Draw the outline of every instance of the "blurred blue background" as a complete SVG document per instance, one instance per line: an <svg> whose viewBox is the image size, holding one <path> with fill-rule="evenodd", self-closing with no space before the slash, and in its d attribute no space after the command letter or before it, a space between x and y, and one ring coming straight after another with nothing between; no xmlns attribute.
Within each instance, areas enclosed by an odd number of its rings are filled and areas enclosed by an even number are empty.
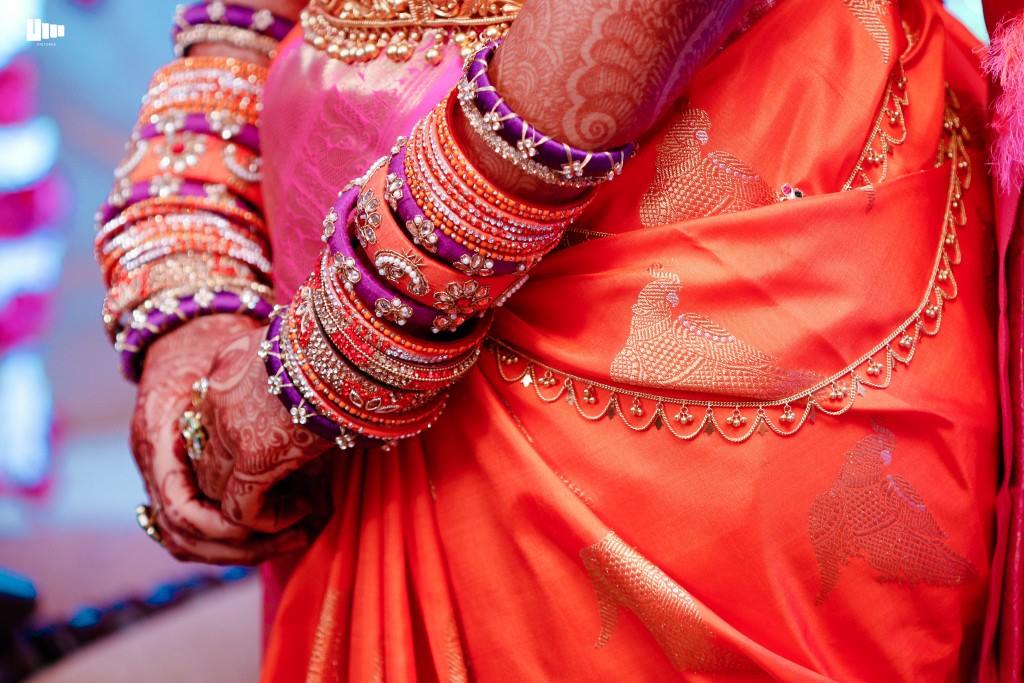
<svg viewBox="0 0 1024 683"><path fill-rule="evenodd" d="M135 391L117 373L115 358L98 319L103 290L92 250L95 210L106 197L152 71L171 59L169 33L175 3L170 0L0 0L0 590L29 591L3 570L31 579L39 599L32 624L59 629L41 636L70 649L68 634L93 633L224 580L233 584L245 573L222 575L219 570L177 563L136 527L133 508L145 498L128 449L127 428ZM252 680L258 665L259 599L255 582L248 580L202 600L184 633L184 621L148 628L163 642L132 641L89 648L70 660L71 669L52 668L40 681L140 681L139 671L165 670L147 680ZM26 18L65 25L64 37L38 43L26 42ZM34 85L31 111L23 112L11 96L12 77L23 87L25 74ZM34 201L51 207L45 212L28 208L34 191L46 186ZM5 679L6 644L0 640L0 683ZM0 633L5 625L5 605L0 598ZM5 194L22 198L11 207L4 203ZM103 665L115 656L117 669ZM44 311L39 318L25 311Z"/></svg>
<svg viewBox="0 0 1024 683"><path fill-rule="evenodd" d="M0 195L47 186L41 196L48 208L26 229L12 229L20 214L0 208L0 567L28 576L38 589L40 604L35 618L40 621L68 619L83 605L106 604L134 594L144 595L161 581L175 581L195 573L197 568L176 564L135 528L133 508L144 497L127 448L127 427L134 391L117 373L114 356L98 322L103 289L92 254L93 213L110 189L113 168L121 158L141 96L153 71L170 58L169 29L175 3L167 0L0 0ZM219 608L206 622L243 619L251 624L250 645L238 645L237 657L256 663L257 596L251 588L242 600ZM14 117L17 104L4 99L4 71L34 74L35 89L33 110ZM66 26L64 37L36 44L25 41L25 19L31 17ZM951 0L947 3L977 35L985 36L979 0ZM211 667L205 680L247 680ZM66 680L131 680L107 674L93 679L78 673ZM193 630L187 657L201 657ZM45 311L37 320L25 311ZM225 643L221 655L233 652ZM173 676L151 680L182 680Z"/></svg>

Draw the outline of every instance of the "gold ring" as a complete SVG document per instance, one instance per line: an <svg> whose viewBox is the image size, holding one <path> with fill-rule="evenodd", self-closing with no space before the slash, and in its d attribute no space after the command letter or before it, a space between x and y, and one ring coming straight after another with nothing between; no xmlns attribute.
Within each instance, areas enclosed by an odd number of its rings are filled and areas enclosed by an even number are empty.
<svg viewBox="0 0 1024 683"><path fill-rule="evenodd" d="M136 507L135 511L137 524L146 534L150 538L160 545L164 545L162 535L159 529L156 525L154 509L149 505L141 504Z"/></svg>
<svg viewBox="0 0 1024 683"><path fill-rule="evenodd" d="M201 408L209 388L209 379L203 376L192 385L192 409L184 411L179 420L179 428L189 458L194 462L200 460L209 438L208 433L203 423Z"/></svg>

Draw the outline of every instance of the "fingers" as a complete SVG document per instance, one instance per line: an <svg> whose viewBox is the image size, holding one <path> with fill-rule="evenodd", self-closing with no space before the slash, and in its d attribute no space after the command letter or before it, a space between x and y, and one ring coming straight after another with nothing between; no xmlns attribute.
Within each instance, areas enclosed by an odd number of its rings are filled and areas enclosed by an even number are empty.
<svg viewBox="0 0 1024 683"><path fill-rule="evenodd" d="M176 418L165 420L150 428L156 432L150 434L154 448L149 470L154 487L155 500L169 525L178 532L184 532L191 536L217 540L238 541L246 539L251 534L249 530L226 519L215 505L204 499L196 484L191 463L180 440ZM180 415L188 406L188 399L184 398L174 402L176 409L172 414Z"/></svg>
<svg viewBox="0 0 1024 683"><path fill-rule="evenodd" d="M222 502L222 511L227 518L243 526L265 533L273 533L291 526L306 518L313 510L309 488L296 486L285 483L269 489L264 482L248 480L236 474L228 481Z"/></svg>
<svg viewBox="0 0 1024 683"><path fill-rule="evenodd" d="M193 537L221 541L243 542L251 536L251 530L229 520L222 515L220 509L214 504L201 498L198 489L188 473L176 467L160 474L160 485L156 493L156 501L167 524L176 531Z"/></svg>
<svg viewBox="0 0 1024 683"><path fill-rule="evenodd" d="M221 509L226 517L237 524L269 534L291 526L311 513L312 506L303 487L294 487L291 475L331 446L294 422L279 400L266 392L266 370L257 352L264 331L258 331L231 339L218 354L209 381L209 390L202 410L210 437L208 453L198 465L204 492L221 500Z"/></svg>
<svg viewBox="0 0 1024 683"><path fill-rule="evenodd" d="M219 434L206 406L201 412L203 416L203 423L208 435L206 446L201 457L193 463L194 472L199 489L206 498L217 502L222 499L227 482L233 468L234 458Z"/></svg>
<svg viewBox="0 0 1024 683"><path fill-rule="evenodd" d="M162 544L172 556L181 561L194 561L212 564L241 565L255 564L277 556L296 553L308 547L314 537L312 531L303 527L297 527L269 536L258 535L249 537L246 541L232 543L194 537L175 528L168 520L163 511L157 511L154 521L162 536Z"/></svg>

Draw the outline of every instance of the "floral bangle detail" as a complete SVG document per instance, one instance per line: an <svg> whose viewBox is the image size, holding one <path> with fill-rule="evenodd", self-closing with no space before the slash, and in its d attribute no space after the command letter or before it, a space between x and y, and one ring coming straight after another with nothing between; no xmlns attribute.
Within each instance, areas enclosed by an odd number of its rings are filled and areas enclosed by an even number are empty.
<svg viewBox="0 0 1024 683"><path fill-rule="evenodd" d="M206 24L227 25L252 31L269 37L277 41L283 40L296 23L273 13L267 9L256 9L251 7L226 3L215 0L211 2L197 2L190 5L179 6L175 14L172 36L189 27Z"/></svg>
<svg viewBox="0 0 1024 683"><path fill-rule="evenodd" d="M513 150L516 159L532 162L555 172L559 184L593 184L613 179L621 173L624 163L635 153L635 145L629 143L614 149L602 151L591 151L574 148L539 131L514 112L510 108L490 81L488 73L490 62L500 42L492 42L467 61L465 75L459 85L459 98L465 109L473 109L479 116L472 117Z"/></svg>
<svg viewBox="0 0 1024 683"><path fill-rule="evenodd" d="M252 287L241 290L204 287L188 295L157 297L132 312L129 326L116 335L115 350L120 354L122 372L129 381L137 381L141 376L143 358L148 347L159 337L198 317L220 313L244 314L265 323L274 307L261 295L262 291Z"/></svg>

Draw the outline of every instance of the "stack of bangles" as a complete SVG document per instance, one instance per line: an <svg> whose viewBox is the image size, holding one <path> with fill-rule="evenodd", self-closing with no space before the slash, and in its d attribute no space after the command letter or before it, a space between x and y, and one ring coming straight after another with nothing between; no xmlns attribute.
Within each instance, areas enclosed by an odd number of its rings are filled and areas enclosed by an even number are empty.
<svg viewBox="0 0 1024 683"><path fill-rule="evenodd" d="M282 400L294 421L348 449L366 438L388 443L426 430L442 412L449 387L473 367L491 322L492 313L523 285L533 267L560 242L567 227L582 214L591 197L558 206L531 203L500 190L476 169L453 132L452 117L458 104L471 120L486 125L487 135L473 128L502 157L520 153L527 163L514 162L525 172L558 186L593 187L617 176L634 149L631 144L605 152L580 151L540 133L506 106L487 78L487 67L497 45L491 44L469 59L465 76L459 85L362 177L342 188L322 223L324 247L319 265L288 306L277 310L259 352L268 370L268 391Z"/></svg>
<svg viewBox="0 0 1024 683"><path fill-rule="evenodd" d="M262 208L259 120L267 69L235 58L182 56L156 72L147 91L123 161L115 170L115 187L98 211L95 251L108 292L103 304L103 322L120 358L123 372L129 380L138 381L145 352L153 341L196 317L218 313L243 314L265 323L272 313L270 281L271 257ZM223 42L269 55L293 24L269 12L217 2L200 2L178 10L173 35L180 56L196 43Z"/></svg>

